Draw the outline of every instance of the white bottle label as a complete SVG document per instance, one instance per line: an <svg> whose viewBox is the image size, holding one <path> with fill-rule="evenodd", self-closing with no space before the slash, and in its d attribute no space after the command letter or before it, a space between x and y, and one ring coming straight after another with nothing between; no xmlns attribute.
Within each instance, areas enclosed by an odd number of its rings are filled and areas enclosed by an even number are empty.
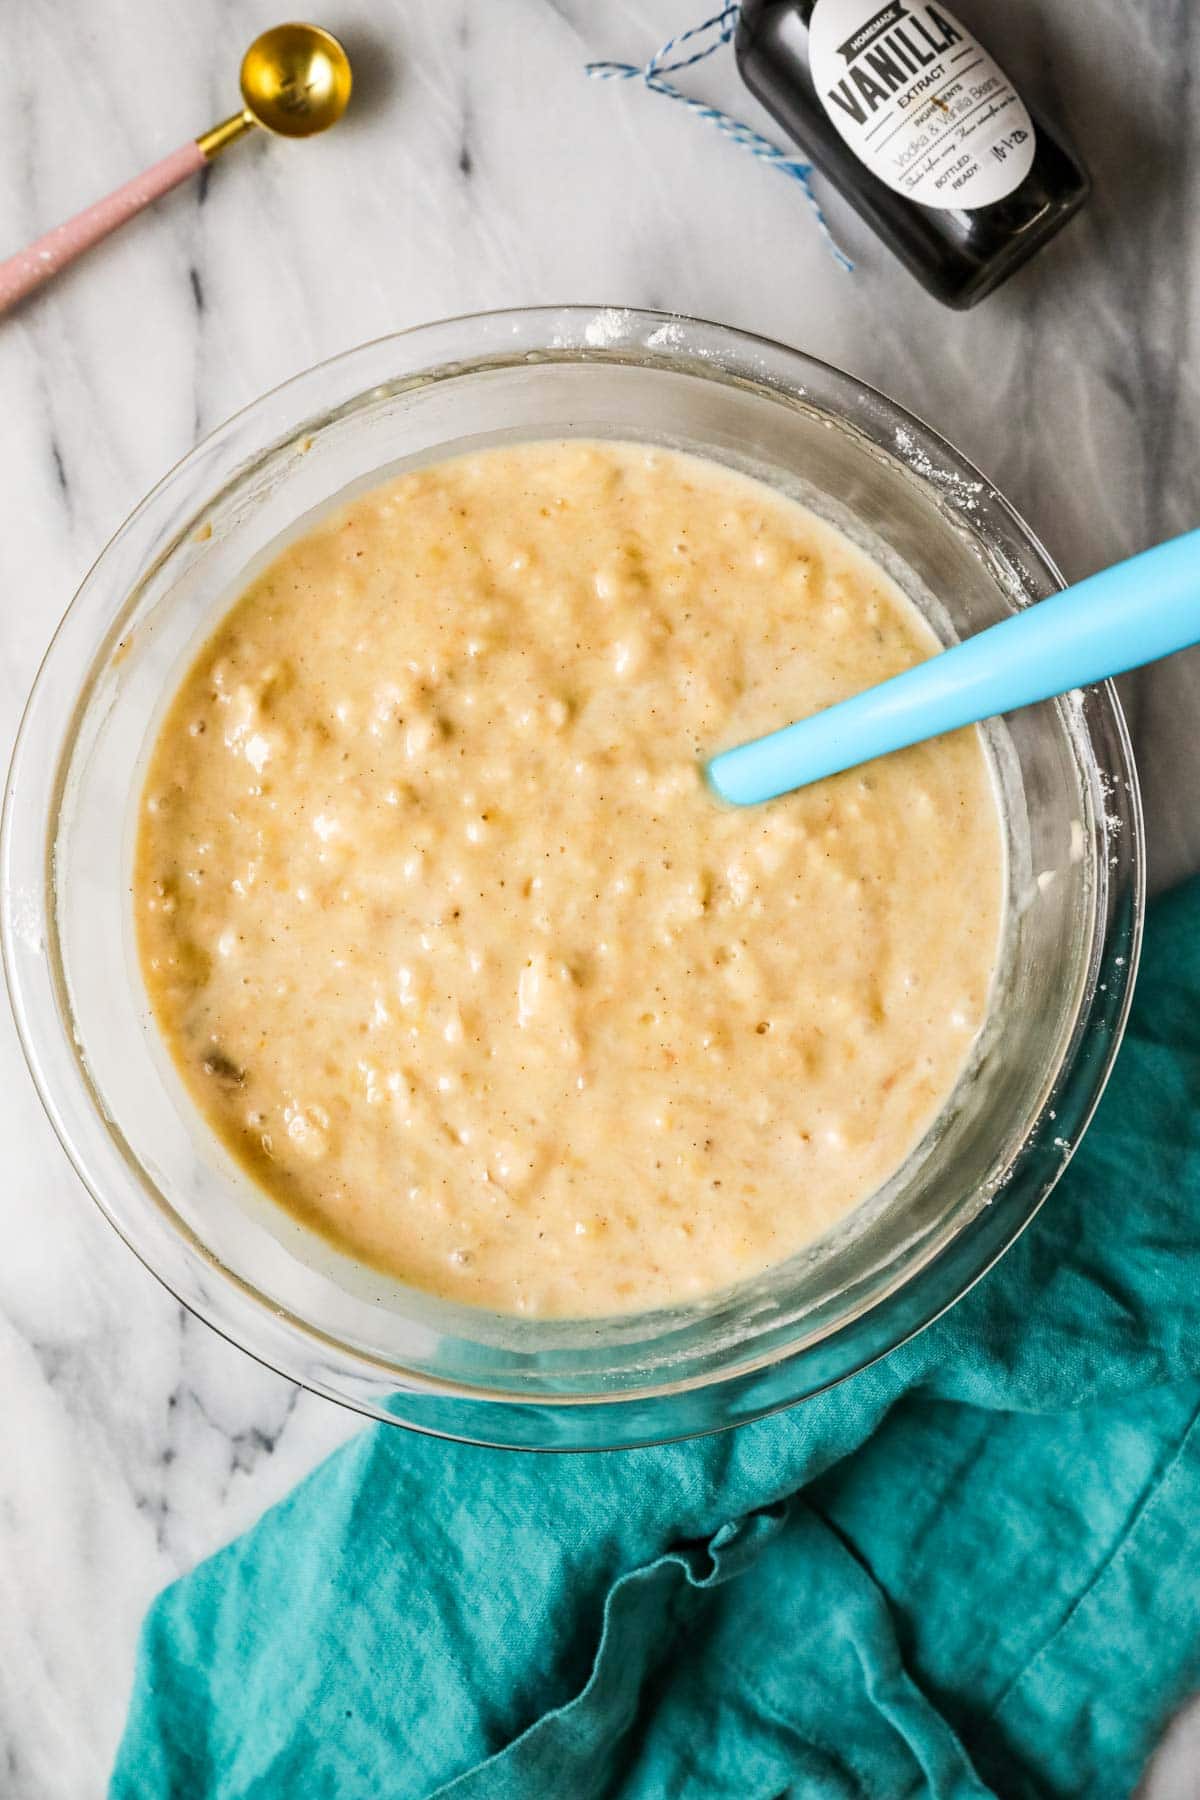
<svg viewBox="0 0 1200 1800"><path fill-rule="evenodd" d="M810 21L809 60L817 94L839 134L863 164L892 189L923 206L966 210L998 201L1018 186L1030 170L1035 150L1035 131L1027 109L1009 80L975 38L942 5L913 0L817 0Z"/></svg>

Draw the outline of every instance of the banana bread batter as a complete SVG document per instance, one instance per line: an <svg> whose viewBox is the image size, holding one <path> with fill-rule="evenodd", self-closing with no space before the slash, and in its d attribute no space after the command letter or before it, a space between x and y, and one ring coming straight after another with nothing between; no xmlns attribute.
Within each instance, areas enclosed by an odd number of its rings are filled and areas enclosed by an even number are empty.
<svg viewBox="0 0 1200 1800"><path fill-rule="evenodd" d="M345 505L284 550L226 616L185 677L154 746L142 803L133 892L141 960L154 1015L193 1098L215 1131L275 1200L355 1257L437 1294L507 1312L584 1317L685 1301L743 1279L811 1242L893 1174L946 1101L983 1021L999 933L1004 867L998 805L977 731L933 741L757 809L726 809L703 785L703 759L896 673L937 648L932 632L890 578L830 526L760 482L672 450L572 441L491 449L409 473Z"/></svg>

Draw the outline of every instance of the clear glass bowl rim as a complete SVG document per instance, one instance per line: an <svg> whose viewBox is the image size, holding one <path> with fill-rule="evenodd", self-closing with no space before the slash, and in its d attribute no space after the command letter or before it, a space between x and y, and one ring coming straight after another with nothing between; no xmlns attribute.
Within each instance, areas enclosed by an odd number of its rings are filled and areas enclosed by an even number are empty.
<svg viewBox="0 0 1200 1800"><path fill-rule="evenodd" d="M1055 1089L1056 1155L1004 1186L937 1256L897 1289L814 1344L737 1364L698 1383L667 1383L615 1395L518 1397L457 1389L422 1376L404 1380L277 1308L176 1231L173 1252L165 1255L164 1220L117 1147L103 1170L82 1146L70 1115L82 1103L96 1113L94 1091L74 1047L64 983L54 966L56 934L51 858L57 820L59 773L75 724L44 714L49 674L70 664L79 696L125 596L106 587L106 569L128 537L168 512L180 488L261 420L254 456L331 417L380 384L458 377L500 361L583 360L665 365L697 375L751 383L831 413L923 479L922 469L951 467L1037 566L1044 582L1062 587L1062 577L1031 529L970 461L925 423L867 384L805 353L733 328L679 314L617 307L570 305L501 310L430 322L361 345L303 371L240 410L182 457L119 527L82 582L47 649L21 720L6 786L0 845L0 941L20 1042L43 1106L75 1170L114 1229L176 1298L247 1353L293 1380L372 1417L457 1439L533 1449L608 1448L671 1440L729 1427L809 1398L896 1348L961 1298L1024 1229L1051 1191L1093 1115L1115 1057L1128 1013L1140 944L1145 885L1141 808L1128 731L1111 683L1089 691L1093 720L1114 762L1113 800L1119 828L1112 836L1109 893L1120 897L1120 910L1097 922L1098 952L1074 1037ZM314 391L340 376L341 402L309 400ZM44 946L44 979L29 946ZM64 1046L75 1064L62 1083ZM41 881L31 884L27 873L40 858ZM226 473L234 484L245 459Z"/></svg>

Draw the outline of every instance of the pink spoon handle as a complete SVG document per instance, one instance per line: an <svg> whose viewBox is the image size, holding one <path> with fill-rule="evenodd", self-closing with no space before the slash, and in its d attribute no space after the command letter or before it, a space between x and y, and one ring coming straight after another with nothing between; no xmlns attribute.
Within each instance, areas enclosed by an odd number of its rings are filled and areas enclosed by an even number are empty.
<svg viewBox="0 0 1200 1800"><path fill-rule="evenodd" d="M147 170L4 261L0 261L0 314L6 311L86 250L133 216L205 166L206 157L196 141L192 139Z"/></svg>

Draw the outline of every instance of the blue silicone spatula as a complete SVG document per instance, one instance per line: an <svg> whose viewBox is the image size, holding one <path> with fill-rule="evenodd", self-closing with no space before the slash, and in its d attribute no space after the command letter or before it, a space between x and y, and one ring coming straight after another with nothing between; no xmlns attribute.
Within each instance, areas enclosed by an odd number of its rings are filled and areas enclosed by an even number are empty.
<svg viewBox="0 0 1200 1800"><path fill-rule="evenodd" d="M884 682L808 718L715 756L708 765L709 782L721 798L742 806L764 801L912 744L1121 673L1200 642L1200 530L1195 530L1081 581Z"/></svg>

